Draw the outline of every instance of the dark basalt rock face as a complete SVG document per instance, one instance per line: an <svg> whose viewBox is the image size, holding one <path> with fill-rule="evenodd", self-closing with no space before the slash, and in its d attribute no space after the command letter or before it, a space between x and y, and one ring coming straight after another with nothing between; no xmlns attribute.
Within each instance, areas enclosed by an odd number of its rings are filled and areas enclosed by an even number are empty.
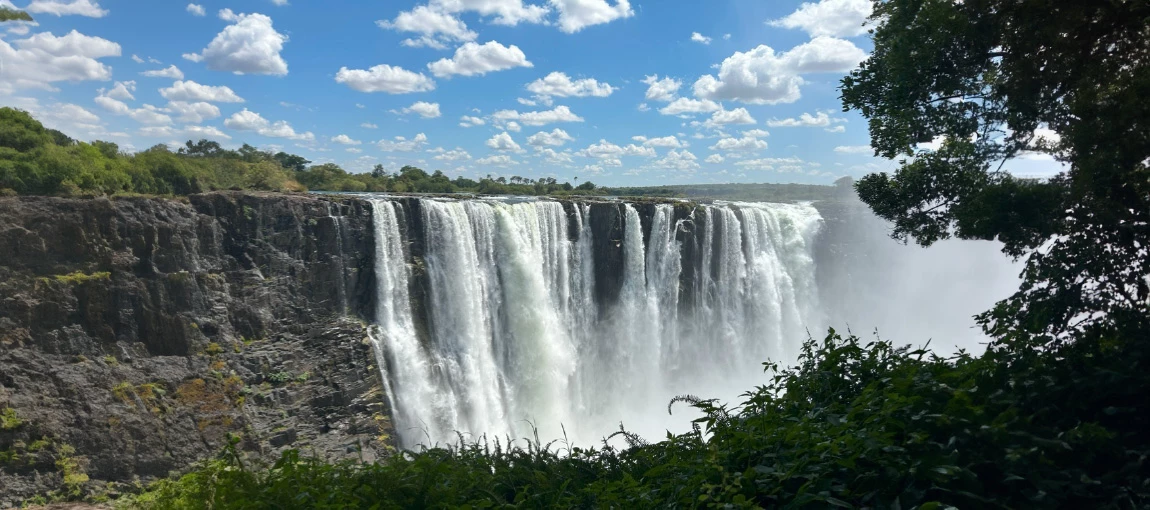
<svg viewBox="0 0 1150 510"><path fill-rule="evenodd" d="M253 460L274 458L282 448L302 448L328 459L375 459L391 447L389 415L365 324L374 312L373 234L370 202L327 196L211 192L184 200L141 198L104 199L0 198L0 418L0 508L37 494L81 488L88 493L119 490L104 483L160 478L219 452L231 435Z"/></svg>
<svg viewBox="0 0 1150 510"><path fill-rule="evenodd" d="M590 208L590 226L594 240L593 255L595 274L595 299L599 306L601 315L612 309L618 301L622 286L624 259L623 247L625 232L623 208L622 203L591 203Z"/></svg>

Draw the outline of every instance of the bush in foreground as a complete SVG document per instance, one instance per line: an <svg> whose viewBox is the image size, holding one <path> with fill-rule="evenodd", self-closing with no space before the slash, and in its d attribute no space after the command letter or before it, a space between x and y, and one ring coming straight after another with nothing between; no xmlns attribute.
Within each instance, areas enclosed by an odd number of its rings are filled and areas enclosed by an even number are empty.
<svg viewBox="0 0 1150 510"><path fill-rule="evenodd" d="M247 465L233 449L182 478L155 482L148 492L120 503L129 508L426 508L563 507L665 508L669 507L904 508L1142 508L1150 503L1150 472L1147 468L1147 371L1145 343L1117 338L1089 338L1046 352L993 348L980 358L962 354L948 359L878 341L867 343L831 332L823 342L807 342L798 367L782 371L767 363L768 383L745 394L745 402L736 409L688 396L675 399L703 411L695 430L651 445L621 431L629 447L583 449L556 442L509 448L495 440L406 453L376 464L326 464L290 451L271 467Z"/></svg>

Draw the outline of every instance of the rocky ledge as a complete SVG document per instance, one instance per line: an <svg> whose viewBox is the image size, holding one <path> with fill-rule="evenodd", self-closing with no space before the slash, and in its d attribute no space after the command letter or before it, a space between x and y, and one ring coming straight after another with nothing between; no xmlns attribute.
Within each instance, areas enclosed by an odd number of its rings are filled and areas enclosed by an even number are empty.
<svg viewBox="0 0 1150 510"><path fill-rule="evenodd" d="M69 199L40 197L0 198L0 509L39 495L85 495L93 499L179 470L219 452L231 440L252 459L270 460L292 446L329 459L375 459L391 450L389 415L364 320L373 308L371 261L373 250L370 203L336 196L232 193L194 195L185 200L151 198Z"/></svg>

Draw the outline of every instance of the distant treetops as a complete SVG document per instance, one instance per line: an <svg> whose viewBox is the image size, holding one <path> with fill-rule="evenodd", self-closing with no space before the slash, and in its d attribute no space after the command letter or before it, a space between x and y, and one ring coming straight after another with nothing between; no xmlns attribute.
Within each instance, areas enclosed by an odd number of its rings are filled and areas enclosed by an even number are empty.
<svg viewBox="0 0 1150 510"><path fill-rule="evenodd" d="M221 189L242 189L276 191L307 191L458 193L539 195L554 194L606 194L605 190L590 182L574 186L552 178L486 177L477 181L463 177L452 179L439 170L431 174L415 166L405 166L393 175L377 164L371 173L350 173L334 163L314 164L302 156L281 152L263 151L246 143L236 150L229 150L210 140L189 141L175 152L163 143L134 154L121 151L116 143L98 140L88 143L75 140L60 131L47 128L25 111L5 107L0 109L0 195L106 195L126 193L165 195L183 195Z"/></svg>

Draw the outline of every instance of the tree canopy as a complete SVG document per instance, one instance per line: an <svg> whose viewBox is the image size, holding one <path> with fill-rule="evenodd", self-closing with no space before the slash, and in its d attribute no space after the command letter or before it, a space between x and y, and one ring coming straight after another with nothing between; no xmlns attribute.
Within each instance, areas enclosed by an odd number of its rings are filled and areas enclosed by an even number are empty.
<svg viewBox="0 0 1150 510"><path fill-rule="evenodd" d="M1150 272L1150 102L1150 2L1057 0L1047 2L918 0L875 1L872 55L842 82L843 108L858 110L867 118L876 155L901 159L897 172L867 175L855 185L860 197L880 216L894 223L894 237L927 245L949 237L1000 240L1007 254L1028 259L1020 292L979 318L987 330L1000 338L1048 343L1085 331L1100 333L1128 327L1146 328L1148 290L1145 278ZM1049 179L1022 179L1009 173L1010 161L1021 157L1053 159L1065 169ZM919 143L938 142L935 150L920 149Z"/></svg>
<svg viewBox="0 0 1150 510"><path fill-rule="evenodd" d="M33 19L27 12L0 5L0 22L15 21L21 21L32 22Z"/></svg>
<svg viewBox="0 0 1150 510"><path fill-rule="evenodd" d="M381 192L514 194L519 195L608 194L608 190L586 181L577 188L550 177L533 179L517 176L474 180L462 177L452 179L440 170L430 172L409 164L393 174L377 163L371 173L352 173L334 163L314 164L302 156L281 152L271 153L245 143L233 151L212 140L188 141L174 152L166 145L160 144L135 154L123 153L117 144L108 141L78 142L59 131L47 128L25 111L0 107L0 192L7 194L67 195L132 193L181 195L220 189L245 189L279 191Z"/></svg>

